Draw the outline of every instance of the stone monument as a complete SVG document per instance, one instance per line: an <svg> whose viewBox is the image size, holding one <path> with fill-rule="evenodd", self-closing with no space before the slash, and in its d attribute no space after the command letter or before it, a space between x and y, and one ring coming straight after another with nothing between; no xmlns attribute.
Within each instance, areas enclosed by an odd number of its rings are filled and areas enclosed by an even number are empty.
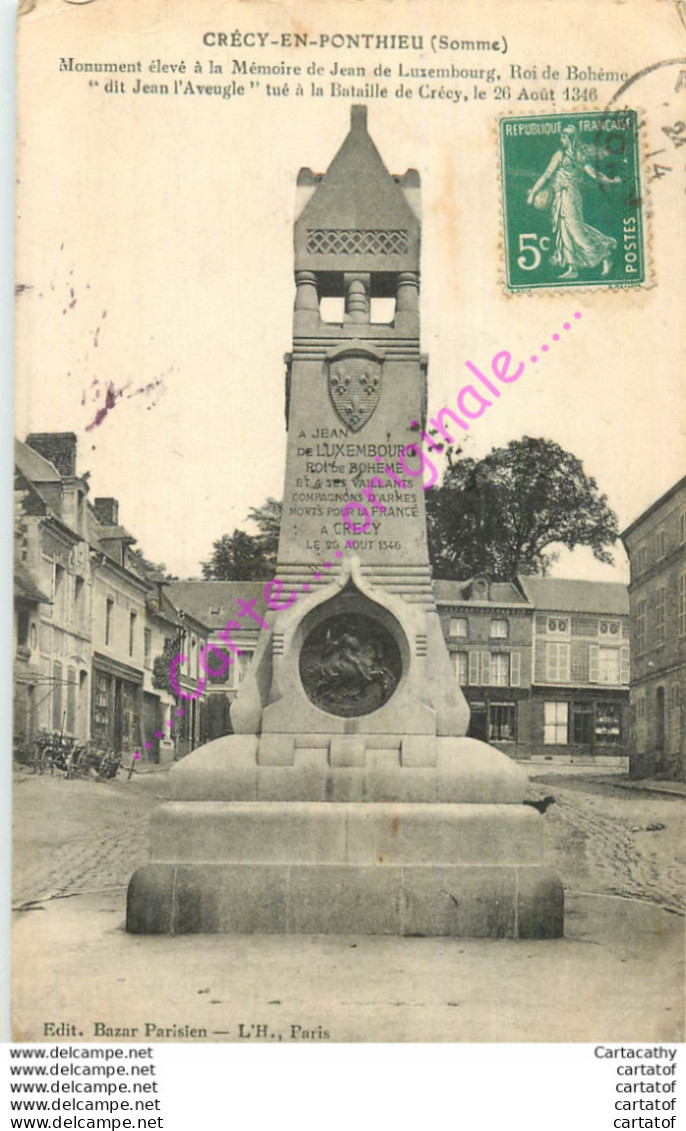
<svg viewBox="0 0 686 1131"><path fill-rule="evenodd" d="M419 333L420 183L416 170L390 175L367 131L366 107L353 106L349 134L325 175L302 169L297 182L293 351L287 358L286 401L288 444L277 576L265 589L267 604L261 638L232 714L235 733L207 744L176 765L170 773L170 798L151 819L151 863L136 872L129 886L127 928L136 933L227 932L385 934L424 936L557 937L563 933L563 896L560 881L542 865L542 817L522 803L528 782L520 767L496 749L466 736L470 714L450 662L433 599L421 477L404 474L398 457L425 424L427 358L421 354ZM373 320L391 306L395 302L392 321ZM362 505L347 510L347 528L340 513L350 499ZM373 479L374 504L362 491Z"/></svg>

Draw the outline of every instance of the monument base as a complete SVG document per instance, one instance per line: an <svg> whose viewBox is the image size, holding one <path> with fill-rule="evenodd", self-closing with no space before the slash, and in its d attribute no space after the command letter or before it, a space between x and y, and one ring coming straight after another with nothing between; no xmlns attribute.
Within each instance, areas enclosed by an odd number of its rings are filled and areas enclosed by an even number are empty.
<svg viewBox="0 0 686 1131"><path fill-rule="evenodd" d="M128 888L127 929L133 933L179 934L190 933L378 934L425 936L520 938L554 938L563 934L563 891L559 879L542 865L542 819L535 810L516 804L173 801L160 807L153 819L151 841L152 863L136 872Z"/></svg>

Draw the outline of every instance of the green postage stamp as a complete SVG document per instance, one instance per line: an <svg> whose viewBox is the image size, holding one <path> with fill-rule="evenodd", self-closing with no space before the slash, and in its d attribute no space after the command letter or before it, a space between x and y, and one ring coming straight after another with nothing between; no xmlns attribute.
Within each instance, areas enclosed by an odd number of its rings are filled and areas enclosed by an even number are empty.
<svg viewBox="0 0 686 1131"><path fill-rule="evenodd" d="M638 125L635 110L504 118L500 122L500 146L507 289L513 292L573 286L638 286L645 282L645 256L639 174Z"/></svg>

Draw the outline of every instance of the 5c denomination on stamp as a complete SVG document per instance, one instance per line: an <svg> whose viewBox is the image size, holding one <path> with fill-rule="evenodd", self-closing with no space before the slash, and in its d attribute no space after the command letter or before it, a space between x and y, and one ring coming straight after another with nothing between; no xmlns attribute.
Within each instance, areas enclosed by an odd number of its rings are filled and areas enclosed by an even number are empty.
<svg viewBox="0 0 686 1131"><path fill-rule="evenodd" d="M500 142L506 287L510 292L567 287L617 287L640 286L646 278L639 163L638 120L634 110L503 118L500 122Z"/></svg>

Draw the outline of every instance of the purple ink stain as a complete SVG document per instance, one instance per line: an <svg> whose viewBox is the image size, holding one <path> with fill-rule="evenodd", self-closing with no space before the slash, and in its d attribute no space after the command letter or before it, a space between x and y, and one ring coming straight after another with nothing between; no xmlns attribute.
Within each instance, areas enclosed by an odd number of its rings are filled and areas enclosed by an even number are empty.
<svg viewBox="0 0 686 1131"><path fill-rule="evenodd" d="M574 318L578 320L579 318L580 320L582 316L581 312L576 311L574 315Z"/></svg>
<svg viewBox="0 0 686 1131"><path fill-rule="evenodd" d="M332 563L330 562L325 562L323 567L328 569L332 568Z"/></svg>
<svg viewBox="0 0 686 1131"><path fill-rule="evenodd" d="M134 752L132 756L134 760L140 759L141 758L141 754L138 752Z"/></svg>
<svg viewBox="0 0 686 1131"><path fill-rule="evenodd" d="M321 574L317 572L313 574L313 579L316 580L320 579L321 578Z"/></svg>
<svg viewBox="0 0 686 1131"><path fill-rule="evenodd" d="M560 335L556 333L555 332L552 336L553 340L555 341L559 341L560 337Z"/></svg>
<svg viewBox="0 0 686 1131"><path fill-rule="evenodd" d="M530 359L532 363L537 363L538 359L539 358L535 355L532 355Z"/></svg>
<svg viewBox="0 0 686 1131"><path fill-rule="evenodd" d="M303 584L302 589L303 592L308 592L311 590L311 586L306 584Z"/></svg>
<svg viewBox="0 0 686 1131"><path fill-rule="evenodd" d="M155 737L159 739L163 739L164 735L162 731L157 731L159 732L155 732Z"/></svg>
<svg viewBox="0 0 686 1131"><path fill-rule="evenodd" d="M177 708L176 713L177 717L182 717L185 713L184 709L180 708Z"/></svg>
<svg viewBox="0 0 686 1131"><path fill-rule="evenodd" d="M567 331L571 329L571 324L569 323L564 323L563 328Z"/></svg>
<svg viewBox="0 0 686 1131"><path fill-rule="evenodd" d="M147 740L144 744L144 748L148 750L152 748L152 743L148 741Z"/></svg>
<svg viewBox="0 0 686 1131"><path fill-rule="evenodd" d="M549 346L547 344L543 344L541 347L541 349L543 352L547 352L549 350Z"/></svg>
<svg viewBox="0 0 686 1131"><path fill-rule="evenodd" d="M173 725L173 721L174 720L171 719L167 720L165 725L168 727L172 727Z"/></svg>
<svg viewBox="0 0 686 1131"><path fill-rule="evenodd" d="M335 553L335 555L338 559L339 558L343 557L343 552L339 550L338 549Z"/></svg>

